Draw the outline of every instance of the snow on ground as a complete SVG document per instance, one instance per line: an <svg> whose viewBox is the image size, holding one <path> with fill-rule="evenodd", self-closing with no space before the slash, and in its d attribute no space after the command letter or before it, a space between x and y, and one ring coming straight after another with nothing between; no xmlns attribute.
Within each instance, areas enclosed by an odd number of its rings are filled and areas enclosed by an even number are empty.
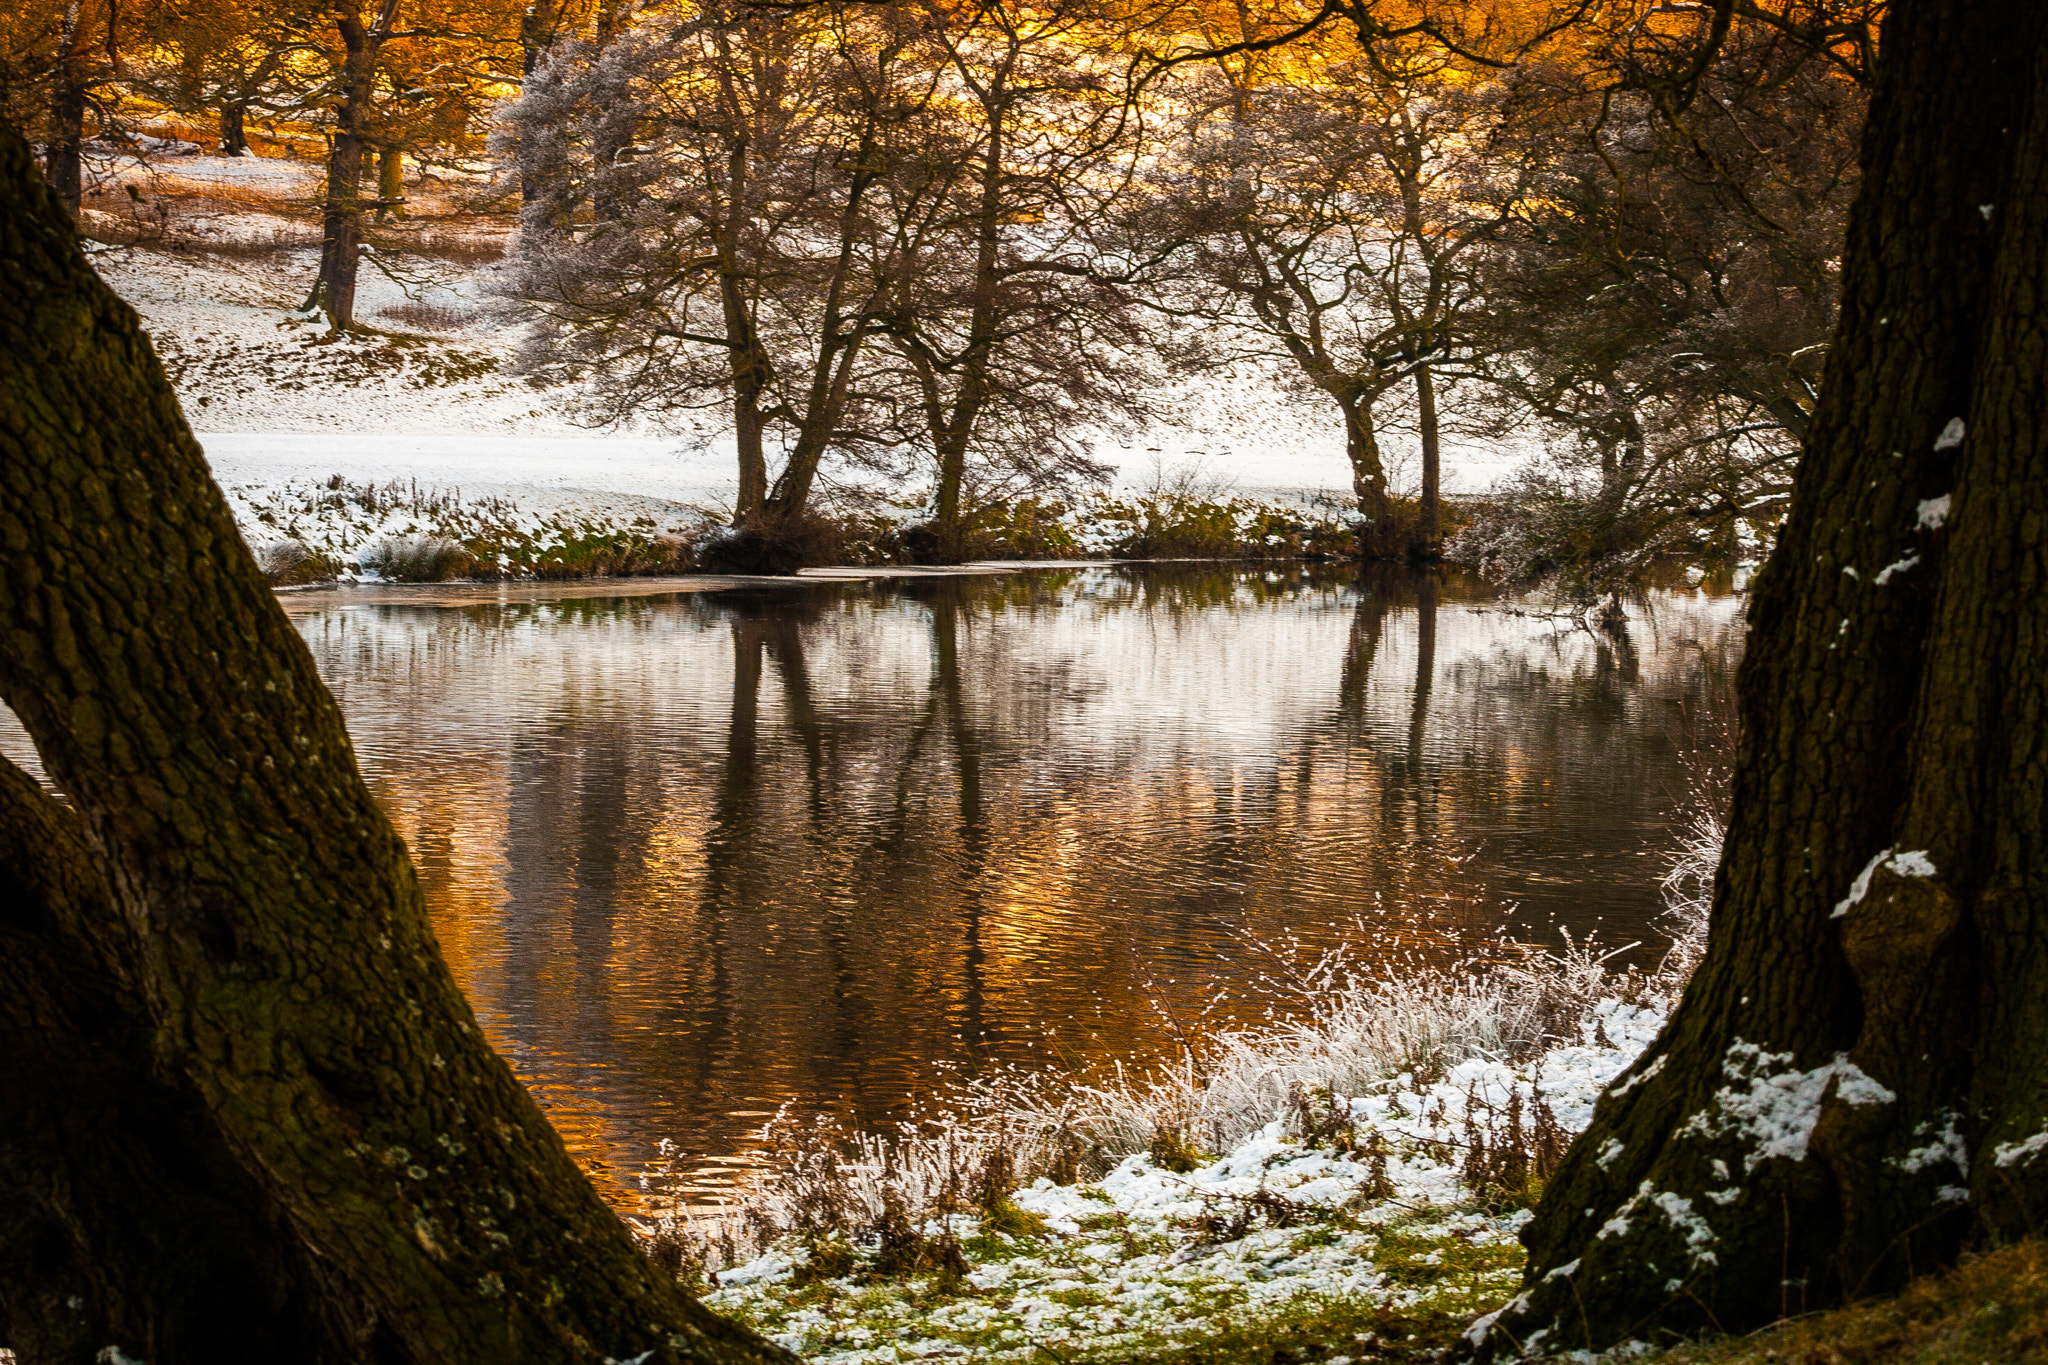
<svg viewBox="0 0 2048 1365"><path fill-rule="evenodd" d="M736 484L731 438L721 430L593 430L576 422L571 393L535 390L506 372L520 333L493 290L502 228L414 226L424 249L384 263L366 258L359 282L358 317L369 326L398 334L321 342L323 324L295 313L316 270L318 232L311 213L321 170L312 161L155 155L146 162L124 152L95 159L95 174L111 191L132 185L144 198L134 222L167 205L181 250L171 253L143 246L99 252L102 275L141 313L218 475L260 503L262 489L324 481L337 474L350 483L416 481L426 490L511 499L538 515L588 516L598 500L617 495L710 509L730 504ZM1185 425L1159 429L1127 446L1100 443L1096 456L1116 468L1115 492L1143 491L1167 475L1199 470L1216 491L1287 501L1350 487L1341 426L1330 411L1292 401L1268 378L1249 374L1186 383L1171 395ZM1447 490L1483 489L1511 462L1501 451L1453 445L1447 455ZM1411 439L1392 433L1387 438L1396 489L1413 482ZM408 192L446 203L459 186L442 183ZM112 219L97 209L88 223Z"/></svg>
<svg viewBox="0 0 2048 1365"><path fill-rule="evenodd" d="M993 1362L1144 1351L1204 1334L1223 1312L1241 1319L1275 1319L1323 1300L1408 1312L1476 1313L1502 1302L1519 1282L1523 1254L1515 1239L1527 1211L1489 1212L1462 1179L1469 1116L1496 1135L1513 1096L1532 1114L1539 1095L1567 1136L1584 1131L1600 1091L1636 1059L1664 1024L1664 1011L1607 1000L1592 1009L1579 1044L1552 1049L1527 1066L1470 1059L1430 1084L1406 1073L1349 1102L1350 1130L1342 1142L1302 1143L1274 1121L1216 1161L1181 1176L1134 1153L1098 1181L1059 1186L1043 1178L1014 1196L1018 1209L1043 1221L1044 1233L992 1236L970 1216L952 1219L970 1269L953 1293L929 1280L870 1281L806 1277L811 1251L788 1240L719 1276L706 1305L742 1320L820 1365L866 1365L944 1357Z"/></svg>

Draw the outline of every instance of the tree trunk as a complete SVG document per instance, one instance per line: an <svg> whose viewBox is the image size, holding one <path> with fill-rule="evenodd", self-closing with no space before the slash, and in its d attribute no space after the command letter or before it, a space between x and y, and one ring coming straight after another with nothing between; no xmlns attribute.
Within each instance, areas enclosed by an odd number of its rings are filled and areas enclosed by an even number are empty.
<svg viewBox="0 0 2048 1365"><path fill-rule="evenodd" d="M717 237L723 322L731 369L738 470L735 523L743 525L761 517L768 492L764 409L772 373L771 361L755 330L748 292L741 233L752 195L750 145L745 137L737 137L728 153L726 170L729 200Z"/></svg>
<svg viewBox="0 0 2048 1365"><path fill-rule="evenodd" d="M369 144L366 135L373 97L375 64L396 13L396 0L386 0L373 22L366 26L350 4L339 5L334 12L345 55L340 101L328 159L321 273L314 296L326 307L330 340L352 329L360 254L362 207L361 188Z"/></svg>
<svg viewBox="0 0 2048 1365"><path fill-rule="evenodd" d="M427 1362L767 1361L793 1358L704 1310L652 1267L576 1168L539 1108L484 1040L434 941L406 849L360 778L339 711L246 550L136 318L96 277L18 135L0 130L0 687L72 804L117 911L86 939L133 984L101 1002L146 1021L105 1064L148 1068L189 1100L199 1159L228 1162L204 1188L258 1227L235 1241L256 1260L258 1283L290 1262L311 1267L300 1283L331 1335L312 1360ZM140 1108L117 1115L119 1143L84 1144L66 1157L88 1173L138 1146L176 1170L193 1164L166 1152L175 1138ZM109 1245L149 1210L81 1205L78 1245ZM105 966L71 953L52 964L66 989L102 990ZM9 1103L59 1123L72 1097L41 1084ZM240 1297L184 1294L172 1307L185 1329ZM273 1213L289 1239L277 1256L260 1239ZM130 1190L138 1177L109 1170L107 1189ZM24 1333L58 1305L38 1299Z"/></svg>
<svg viewBox="0 0 2048 1365"><path fill-rule="evenodd" d="M327 168L328 187L323 218L323 253L318 298L328 313L330 336L339 336L354 327L353 314L361 245L361 183L364 167L364 142L358 135L338 129L333 138Z"/></svg>
<svg viewBox="0 0 2048 1365"><path fill-rule="evenodd" d="M944 562L958 562L965 553L962 499L967 453L991 388L989 369L1000 319L998 266L1000 258L1001 226L1011 208L1004 196L1004 160L1007 147L1004 97L997 88L993 100L983 97L988 114L987 140L981 156L979 193L976 205L976 249L971 312L967 340L961 356L959 389L947 423L932 433L938 460L934 519Z"/></svg>
<svg viewBox="0 0 2048 1365"><path fill-rule="evenodd" d="M245 127L247 106L243 103L226 103L221 108L219 118L219 156L232 158L245 156L249 149Z"/></svg>
<svg viewBox="0 0 2048 1365"><path fill-rule="evenodd" d="M1845 257L1844 308L1784 536L1758 583L1741 682L1743 741L1708 953L1666 1031L1601 1103L1524 1233L1531 1254L1524 1294L1497 1320L1472 1329L1484 1352L1605 1346L1666 1331L1745 1330L1780 1314L1886 1290L1953 1257L1965 1238L2032 1233L2048 1213L2048 714L2048 348L2048 265L2037 245L2048 232L2048 9L1947 0L1900 0L1889 12Z"/></svg>
<svg viewBox="0 0 2048 1365"><path fill-rule="evenodd" d="M765 424L759 409L758 397L737 392L735 402L739 474L736 501L736 522L743 524L759 517L763 510L768 486L765 446Z"/></svg>
<svg viewBox="0 0 2048 1365"><path fill-rule="evenodd" d="M1414 552L1419 558L1433 559L1440 557L1442 545L1440 486L1441 462L1440 427L1432 370L1426 364L1415 371L1421 444L1421 496Z"/></svg>
<svg viewBox="0 0 2048 1365"><path fill-rule="evenodd" d="M61 28L58 60L53 77L45 155L45 174L74 223L78 220L82 205L82 156L83 124L88 90L79 23L80 5L75 1L67 7Z"/></svg>
<svg viewBox="0 0 2048 1365"><path fill-rule="evenodd" d="M392 213L401 218L407 215L404 208L403 153L401 148L388 146L380 149L378 159L378 215L380 219Z"/></svg>
<svg viewBox="0 0 2048 1365"><path fill-rule="evenodd" d="M1384 556L1390 549L1386 542L1388 507L1386 476L1373 422L1371 399L1362 397L1348 397L1339 400L1346 420L1347 455L1352 468L1354 493L1361 514L1367 524L1361 550L1370 557Z"/></svg>
<svg viewBox="0 0 2048 1365"><path fill-rule="evenodd" d="M0 1091L9 1097L8 1122L0 1128L0 1343L27 1365L95 1361L110 1344L134 1360L161 1361L332 1360L330 1326L318 1321L305 1262L262 1190L240 1170L194 1094L156 1071L149 1046L153 1031L113 894L76 815L0 759ZM235 1313L192 1312L194 1303L236 1304Z"/></svg>

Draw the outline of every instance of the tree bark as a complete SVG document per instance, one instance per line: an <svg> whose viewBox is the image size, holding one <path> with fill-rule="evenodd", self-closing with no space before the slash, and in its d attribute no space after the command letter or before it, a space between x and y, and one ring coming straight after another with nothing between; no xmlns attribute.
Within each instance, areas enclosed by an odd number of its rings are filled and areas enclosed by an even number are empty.
<svg viewBox="0 0 2048 1365"><path fill-rule="evenodd" d="M735 523L743 526L761 517L768 492L765 440L767 421L764 411L772 377L772 361L755 328L748 292L749 277L741 238L752 193L750 138L736 136L727 156L728 204L715 235L727 352L731 371L738 470Z"/></svg>
<svg viewBox="0 0 2048 1365"><path fill-rule="evenodd" d="M245 128L247 107L244 103L229 102L222 105L219 116L219 155L223 157L241 157L247 154L249 146Z"/></svg>
<svg viewBox="0 0 2048 1365"><path fill-rule="evenodd" d="M1421 445L1421 489L1419 515L1414 552L1419 558L1434 559L1440 557L1442 540L1440 487L1441 475L1440 424L1432 372L1429 366L1423 364L1415 373Z"/></svg>
<svg viewBox="0 0 2048 1365"><path fill-rule="evenodd" d="M577 1169L533 1100L488 1046L435 945L407 851L360 778L339 711L244 546L135 316L95 276L19 136L0 132L0 689L74 807L116 911L102 955L134 982L113 998L148 1025L110 1065L148 1065L192 1105L202 1153L230 1154L218 1191L254 1190L224 1201L261 1225L273 1210L323 1322L350 1324L306 1358L398 1362L755 1362L793 1358L699 1307L647 1261ZM60 1117L68 1099L42 1085L9 1100ZM120 1138L156 1153L171 1135L130 1120ZM104 1244L127 1233L123 1221L87 1228L84 1244ZM184 1296L181 1314L219 1313L222 1299ZM87 1145L71 1157L85 1170L114 1158ZM86 978L94 962L67 956L54 969ZM272 1258L259 1239L241 1238L266 1269ZM94 1204L81 1217L127 1217Z"/></svg>
<svg viewBox="0 0 2048 1365"><path fill-rule="evenodd" d="M1367 524L1365 550L1370 555L1386 554L1387 482L1374 424L1371 398L1352 395L1338 399L1346 422L1347 456L1352 467L1354 494L1361 514Z"/></svg>
<svg viewBox="0 0 2048 1365"><path fill-rule="evenodd" d="M82 209L82 151L84 114L87 102L89 77L82 48L85 37L79 32L81 4L74 0L67 8L61 25L58 57L50 95L49 124L45 155L45 175L75 223Z"/></svg>
<svg viewBox="0 0 2048 1365"><path fill-rule="evenodd" d="M380 219L392 213L401 218L406 216L404 207L403 150L394 146L380 148L378 159L378 215Z"/></svg>
<svg viewBox="0 0 2048 1365"><path fill-rule="evenodd" d="M241 1170L193 1094L156 1070L149 1046L154 1030L136 979L114 896L76 815L0 759L0 1091L9 1097L8 1122L0 1128L0 1343L27 1365L95 1361L110 1344L132 1358L150 1361L334 1360L332 1326L317 1317L308 1268L268 1197ZM238 1304L234 1314L191 1312L194 1303Z"/></svg>
<svg viewBox="0 0 2048 1365"><path fill-rule="evenodd" d="M352 0L338 0L333 11L345 54L339 103L328 157L321 275L315 286L315 297L328 311L330 338L338 337L354 326L354 306L361 247L362 184L369 145L367 133L374 91L375 64L396 18L397 0L384 0L375 19L365 25Z"/></svg>
<svg viewBox="0 0 2048 1365"><path fill-rule="evenodd" d="M1602 1101L1523 1234L1531 1253L1524 1295L1471 1334L1482 1354L1604 1346L1666 1332L1743 1331L1781 1314L1886 1290L1953 1257L1965 1239L2028 1234L2048 1212L2048 685L2048 313L2048 15L2040 7L1902 0L1889 13L1845 258L1844 309L1784 534L1757 587L1740 685L1744 735L1708 953L1666 1031Z"/></svg>

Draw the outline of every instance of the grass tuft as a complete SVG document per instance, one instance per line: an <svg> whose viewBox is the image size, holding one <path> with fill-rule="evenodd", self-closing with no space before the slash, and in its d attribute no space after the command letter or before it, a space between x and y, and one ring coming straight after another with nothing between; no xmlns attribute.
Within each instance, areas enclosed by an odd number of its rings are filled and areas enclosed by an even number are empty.
<svg viewBox="0 0 2048 1365"><path fill-rule="evenodd" d="M1916 1280L1895 1298L1863 1303L1786 1322L1745 1337L1691 1344L1650 1357L1661 1365L1973 1365L2048 1365L2048 1242L2032 1239L1966 1258L1949 1272Z"/></svg>

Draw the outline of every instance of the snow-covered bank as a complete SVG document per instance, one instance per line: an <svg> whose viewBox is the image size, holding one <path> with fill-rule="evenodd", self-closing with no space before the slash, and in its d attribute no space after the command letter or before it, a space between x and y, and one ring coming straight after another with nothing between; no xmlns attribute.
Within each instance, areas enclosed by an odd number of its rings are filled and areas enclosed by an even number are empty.
<svg viewBox="0 0 2048 1365"><path fill-rule="evenodd" d="M732 1208L677 1210L649 1231L658 1254L701 1282L709 1303L813 1359L849 1365L949 1357L994 1361L1142 1358L1209 1342L1282 1345L1303 1359L1378 1358L1417 1346L1419 1331L1443 1341L1512 1293L1523 1259L1515 1235L1564 1147L1589 1124L1597 1097L1657 1036L1682 977L1619 971L1591 951L1576 948L1514 963L1363 978L1330 961L1304 976L1304 1015L1196 1043L1180 1065L1147 1077L999 1077L965 1086L940 1118L881 1138L778 1120L769 1127L777 1159Z"/></svg>
<svg viewBox="0 0 2048 1365"><path fill-rule="evenodd" d="M958 1266L893 1277L875 1270L884 1247L787 1237L722 1274L706 1301L814 1360L850 1365L943 1357L1018 1362L1045 1354L1130 1355L1200 1338L1225 1318L1287 1320L1340 1299L1360 1317L1470 1316L1499 1305L1518 1280L1522 1255L1514 1235L1529 1214L1501 1190L1472 1188L1490 1145L1506 1150L1509 1114L1547 1114L1563 1137L1584 1129L1600 1090L1632 1062L1663 1024L1663 1011L1609 1000L1598 1005L1579 1040L1520 1066L1472 1058L1426 1084L1410 1071L1336 1104L1341 1118L1315 1133L1276 1118L1220 1158L1179 1173L1144 1152L1127 1156L1099 1179L1057 1184L1043 1175L1013 1195L1010 1209L958 1213L928 1222L920 1232L958 1246ZM1371 1355L1369 1339L1333 1353Z"/></svg>

